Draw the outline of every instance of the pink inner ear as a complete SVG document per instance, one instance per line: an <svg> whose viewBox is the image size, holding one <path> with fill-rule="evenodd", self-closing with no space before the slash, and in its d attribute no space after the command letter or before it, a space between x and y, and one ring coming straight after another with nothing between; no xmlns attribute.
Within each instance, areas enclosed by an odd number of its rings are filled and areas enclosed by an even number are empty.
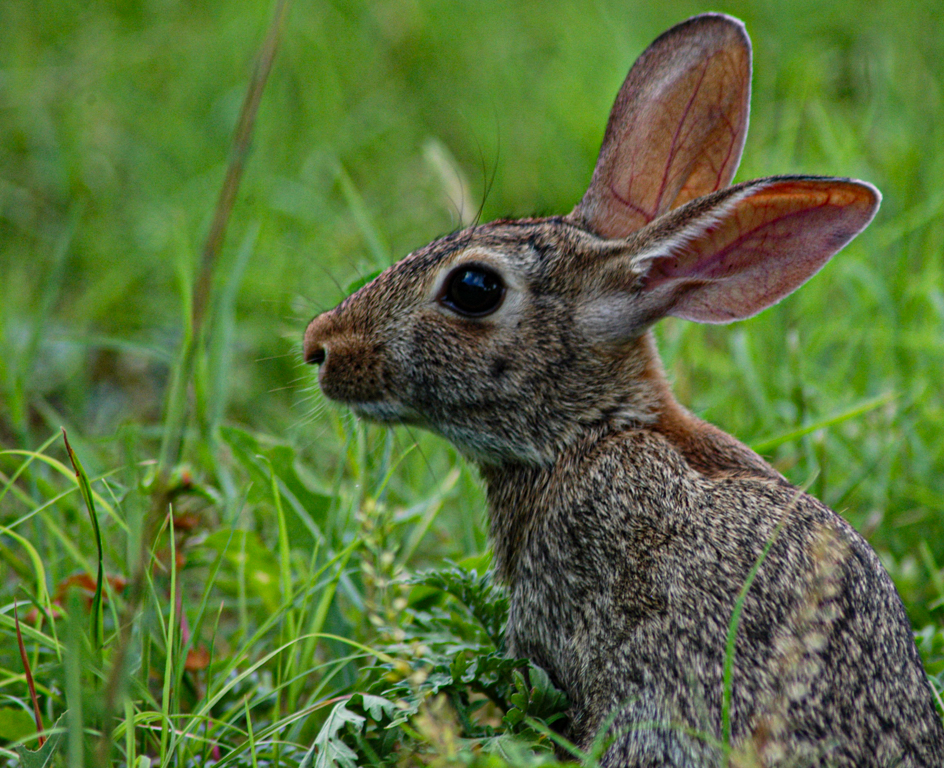
<svg viewBox="0 0 944 768"><path fill-rule="evenodd" d="M758 190L732 203L723 203L685 226L696 233L689 239L682 230L683 243L655 261L647 275L646 293L671 296L666 314L701 322L724 323L754 315L786 296L815 274L837 252L868 224L878 207L880 196L875 188L860 181L800 178L751 182L747 188L757 185ZM703 216L716 219L705 229Z"/></svg>
<svg viewBox="0 0 944 768"><path fill-rule="evenodd" d="M663 34L641 55L629 73L613 106L600 154L589 189L570 218L608 239L625 237L672 208L727 185L736 171L747 130L750 88L750 42L741 22L716 13L692 18Z"/></svg>

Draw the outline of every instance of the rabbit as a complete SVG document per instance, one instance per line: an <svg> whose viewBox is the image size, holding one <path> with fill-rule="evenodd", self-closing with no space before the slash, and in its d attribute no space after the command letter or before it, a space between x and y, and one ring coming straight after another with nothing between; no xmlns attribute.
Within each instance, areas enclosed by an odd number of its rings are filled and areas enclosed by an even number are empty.
<svg viewBox="0 0 944 768"><path fill-rule="evenodd" d="M748 124L752 48L743 23L725 15L704 13L673 27L653 42L633 65L614 103L590 186L570 215L494 221L445 236L410 254L308 325L304 335L304 359L316 366L323 395L378 423L418 425L444 437L477 466L486 489L494 572L508 589L507 652L541 666L570 699L568 736L581 751L602 743L601 766L944 766L944 730L899 595L872 548L842 517L791 484L746 445L686 411L670 392L650 328L667 314L702 323L726 323L754 315L798 288L871 221L881 198L872 184L845 178L779 175L729 186L739 161Z"/></svg>

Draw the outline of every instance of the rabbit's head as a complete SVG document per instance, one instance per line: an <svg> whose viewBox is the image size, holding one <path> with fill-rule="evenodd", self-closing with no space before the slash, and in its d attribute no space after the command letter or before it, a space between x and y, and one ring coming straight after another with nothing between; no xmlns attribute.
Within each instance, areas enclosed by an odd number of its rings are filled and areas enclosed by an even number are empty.
<svg viewBox="0 0 944 768"><path fill-rule="evenodd" d="M663 34L637 59L615 101L590 187L577 207L566 217L492 222L446 236L407 256L330 311L313 319L304 336L305 360L320 365L320 386L329 398L346 403L358 414L382 422L416 424L442 434L468 455L485 464L507 462L546 463L594 423L645 424L658 420L667 395L647 328L666 314L714 324L751 316L796 289L866 225L878 207L879 192L863 182L832 178L774 177L728 187L740 157L748 121L750 44L740 21L710 13L689 20Z"/></svg>

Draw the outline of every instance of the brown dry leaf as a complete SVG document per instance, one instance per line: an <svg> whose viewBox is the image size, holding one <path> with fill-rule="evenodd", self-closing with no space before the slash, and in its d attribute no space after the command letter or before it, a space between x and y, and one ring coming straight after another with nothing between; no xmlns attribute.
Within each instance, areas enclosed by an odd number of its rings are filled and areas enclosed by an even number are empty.
<svg viewBox="0 0 944 768"><path fill-rule="evenodd" d="M210 662L210 654L206 646L201 645L196 648L192 648L188 651L185 663L185 670L192 672L199 671L207 668Z"/></svg>

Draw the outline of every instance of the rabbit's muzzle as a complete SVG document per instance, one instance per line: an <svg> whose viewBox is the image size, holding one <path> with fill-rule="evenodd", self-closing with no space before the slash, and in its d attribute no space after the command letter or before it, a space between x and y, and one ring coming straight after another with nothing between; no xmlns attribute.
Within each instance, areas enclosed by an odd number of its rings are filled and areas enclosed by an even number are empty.
<svg viewBox="0 0 944 768"><path fill-rule="evenodd" d="M339 328L330 311L315 318L306 330L303 349L305 362L319 366L319 384L324 394L330 399L353 405L376 402L384 399L384 382L382 359L378 345L363 336Z"/></svg>

